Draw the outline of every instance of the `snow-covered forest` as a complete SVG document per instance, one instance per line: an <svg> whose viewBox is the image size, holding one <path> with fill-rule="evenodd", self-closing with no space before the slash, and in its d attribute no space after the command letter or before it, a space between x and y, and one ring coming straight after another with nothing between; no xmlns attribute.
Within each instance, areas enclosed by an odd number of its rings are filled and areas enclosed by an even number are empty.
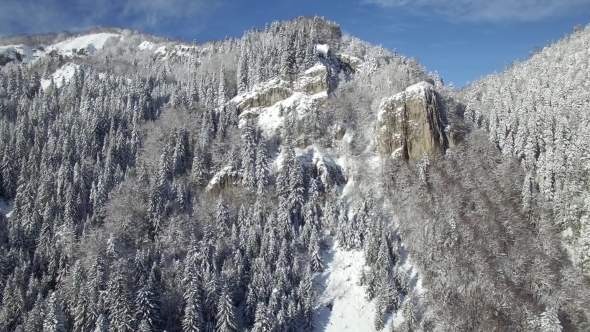
<svg viewBox="0 0 590 332"><path fill-rule="evenodd" d="M589 29L576 28L573 35L534 53L530 59L459 90L446 86L437 74L428 74L418 61L343 34L339 26L322 18L302 17L245 32L244 37L200 44L173 41L124 29L100 28L81 35L67 34L0 38L0 327L2 331L590 331L590 237L588 167L590 136L586 134L588 94L587 69Z"/></svg>

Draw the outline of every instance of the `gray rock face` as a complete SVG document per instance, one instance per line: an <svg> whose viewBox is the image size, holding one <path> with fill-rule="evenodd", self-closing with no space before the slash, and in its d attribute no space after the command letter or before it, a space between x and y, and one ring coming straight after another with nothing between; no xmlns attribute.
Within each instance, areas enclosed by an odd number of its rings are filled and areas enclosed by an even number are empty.
<svg viewBox="0 0 590 332"><path fill-rule="evenodd" d="M377 150L382 155L392 155L401 156L407 160L420 160L424 154L428 156L430 160L434 160L448 148L452 144L444 131L444 117L441 109L437 103L437 96L433 85L427 82L421 82L407 88L404 92L399 93L390 98L383 99L379 108L379 112L376 131L377 136Z"/></svg>
<svg viewBox="0 0 590 332"><path fill-rule="evenodd" d="M308 94L314 94L330 90L329 89L328 76L328 68L322 65L317 65L307 70L301 75L300 75L295 83L295 89Z"/></svg>
<svg viewBox="0 0 590 332"><path fill-rule="evenodd" d="M240 111L241 112L250 108L259 107L269 107L282 100L286 99L294 93L289 87L287 83L277 78L276 78L257 87L252 91L237 97L232 100Z"/></svg>
<svg viewBox="0 0 590 332"><path fill-rule="evenodd" d="M328 78L328 69L323 65L316 65L303 73L291 82L276 78L257 86L251 91L243 95L237 97L232 100L236 105L240 112L253 108L260 107L269 107L279 102L288 98L293 95L294 91L302 92L308 95L312 95L322 92L328 91L329 87Z"/></svg>

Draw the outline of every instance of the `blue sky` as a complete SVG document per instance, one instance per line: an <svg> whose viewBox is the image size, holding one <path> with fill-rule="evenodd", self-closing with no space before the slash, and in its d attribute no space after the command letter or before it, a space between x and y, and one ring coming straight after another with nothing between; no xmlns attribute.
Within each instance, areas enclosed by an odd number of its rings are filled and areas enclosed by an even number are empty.
<svg viewBox="0 0 590 332"><path fill-rule="evenodd" d="M98 26L112 26L125 27L168 37L202 41L231 37L240 37L244 31L254 27L263 28L266 22L291 19L300 15L323 16L340 24L344 32L376 45L380 44L391 50L396 49L398 53L419 58L422 65L430 71L437 70L447 83L452 82L459 87L480 77L503 69L504 64L516 59L525 60L536 45L543 47L547 41L556 41L570 32L576 24L588 25L590 15L590 0L355 0L351 1L273 0L252 1L162 0L42 0L3 0L0 15L0 35L68 31L83 31Z"/></svg>

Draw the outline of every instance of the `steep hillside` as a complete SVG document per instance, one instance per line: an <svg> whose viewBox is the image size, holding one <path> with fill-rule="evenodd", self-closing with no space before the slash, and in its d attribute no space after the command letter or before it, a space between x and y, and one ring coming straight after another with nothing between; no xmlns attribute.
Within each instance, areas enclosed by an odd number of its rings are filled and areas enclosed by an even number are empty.
<svg viewBox="0 0 590 332"><path fill-rule="evenodd" d="M417 61L342 34L339 26L322 18L302 17L246 32L242 38L196 44L172 41L122 29L107 29L80 35L4 38L0 50L0 187L1 209L10 208L0 215L0 331L457 331L578 331L589 329L589 281L570 260L559 236L559 206L554 198L522 194L522 183L536 184L539 177L507 156L505 147L487 140L485 115L474 118L475 104L468 102L476 86L458 93L427 74Z"/></svg>
<svg viewBox="0 0 590 332"><path fill-rule="evenodd" d="M473 84L458 94L467 106L465 115L478 126L487 130L493 143L501 150L503 155L512 157L518 160L526 174L522 184L522 197L525 210L531 210L531 202L541 196L549 202L557 225L570 251L570 258L578 268L590 274L590 205L589 176L590 138L588 128L590 116L587 110L590 105L590 86L588 66L590 38L590 30L578 28L571 34L531 55L530 59L522 63L514 63L502 73L492 75Z"/></svg>

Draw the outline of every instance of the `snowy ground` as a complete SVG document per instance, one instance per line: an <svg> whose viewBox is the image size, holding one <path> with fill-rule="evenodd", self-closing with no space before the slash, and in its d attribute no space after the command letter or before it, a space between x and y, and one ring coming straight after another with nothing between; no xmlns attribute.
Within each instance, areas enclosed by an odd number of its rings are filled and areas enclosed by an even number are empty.
<svg viewBox="0 0 590 332"><path fill-rule="evenodd" d="M66 56L74 56L79 50L84 49L88 54L92 55L98 50L102 48L109 38L121 38L120 34L108 33L95 33L71 38L67 40L45 47L45 45L40 45L33 47L25 45L14 45L0 46L0 54L15 59L17 53L21 54L23 63L32 63L53 51Z"/></svg>
<svg viewBox="0 0 590 332"><path fill-rule="evenodd" d="M141 50L149 50L153 49L154 45L154 43L148 41L144 41L137 47Z"/></svg>
<svg viewBox="0 0 590 332"><path fill-rule="evenodd" d="M376 331L373 322L375 311L374 303L366 302L363 287L359 283L360 274L365 265L364 254L359 251L346 251L334 245L324 255L326 267L324 272L316 275L314 281L318 290L319 303L316 320L316 331L334 332L343 331Z"/></svg>
<svg viewBox="0 0 590 332"><path fill-rule="evenodd" d="M25 63L31 63L35 61L40 57L44 56L45 52L40 50L38 47L32 47L24 45L9 45L5 46L0 46L0 54L12 59L16 59L16 53L19 53L22 57L22 61Z"/></svg>
<svg viewBox="0 0 590 332"><path fill-rule="evenodd" d="M46 50L49 52L55 50L59 53L68 56L72 56L77 50L84 49L91 55L97 50L101 49L109 38L120 38L120 34L108 33L95 33L97 34L92 34L76 37L63 41L51 46Z"/></svg>
<svg viewBox="0 0 590 332"><path fill-rule="evenodd" d="M58 88L62 86L62 83L68 83L74 75L77 69L81 68L79 65L72 63L68 63L54 72L52 75L53 82ZM44 91L51 83L51 79L41 79L41 85Z"/></svg>
<svg viewBox="0 0 590 332"><path fill-rule="evenodd" d="M329 249L325 251L323 257L325 265L325 270L315 276L314 281L318 294L318 306L316 310L316 331L323 332L355 331L362 332L377 332L374 326L375 308L375 302L366 300L363 286L359 285L360 273L365 267L364 253L357 250L344 250L333 244ZM411 264L406 252L402 250L400 254L402 267L410 277L411 294L419 295L424 292L419 276L416 270ZM404 321L401 309L395 313L388 315L383 331L387 331L392 321L395 327L399 327Z"/></svg>

